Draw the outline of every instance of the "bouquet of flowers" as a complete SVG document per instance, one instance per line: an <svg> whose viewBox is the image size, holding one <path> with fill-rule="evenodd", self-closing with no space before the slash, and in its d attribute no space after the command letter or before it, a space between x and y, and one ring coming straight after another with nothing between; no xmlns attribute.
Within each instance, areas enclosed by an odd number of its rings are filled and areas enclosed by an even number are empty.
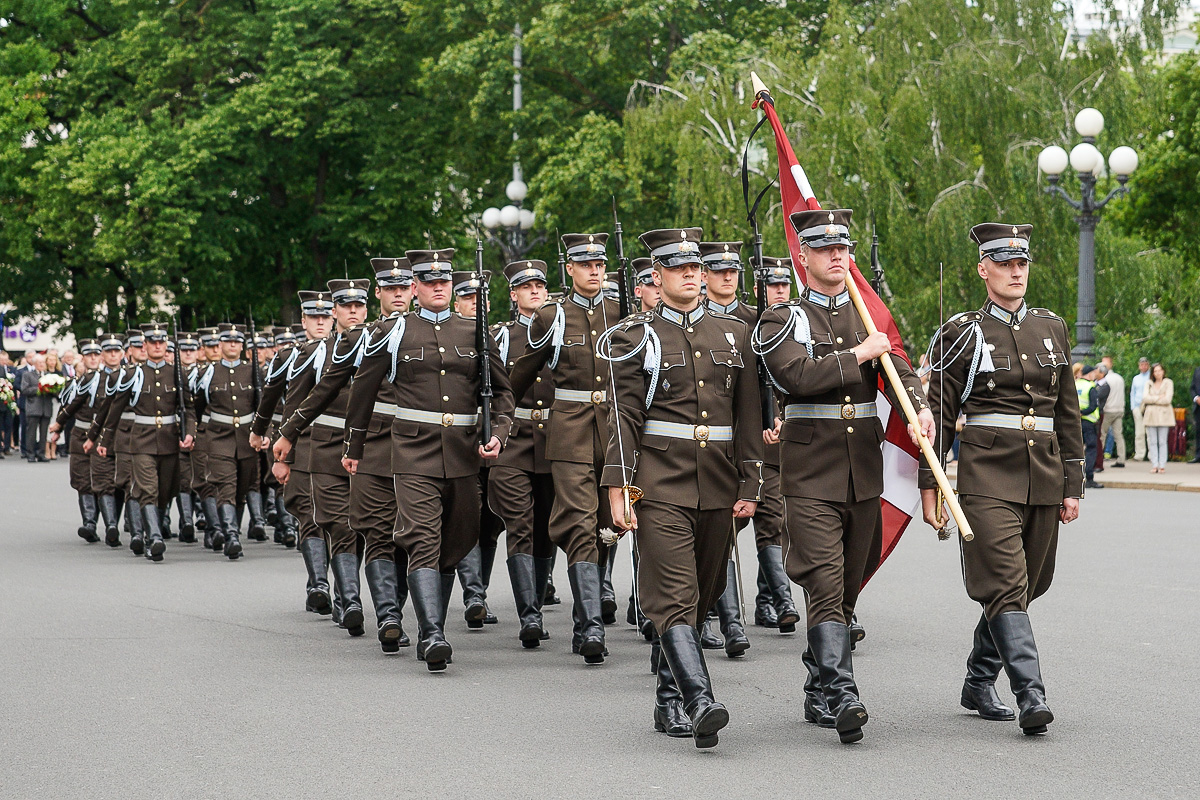
<svg viewBox="0 0 1200 800"><path fill-rule="evenodd" d="M61 375L54 373L47 373L39 378L38 387L38 394L56 396L61 393L66 384L66 379Z"/></svg>
<svg viewBox="0 0 1200 800"><path fill-rule="evenodd" d="M17 410L14 388L10 380L4 379L0 379L0 408L6 408L10 411L15 413Z"/></svg>

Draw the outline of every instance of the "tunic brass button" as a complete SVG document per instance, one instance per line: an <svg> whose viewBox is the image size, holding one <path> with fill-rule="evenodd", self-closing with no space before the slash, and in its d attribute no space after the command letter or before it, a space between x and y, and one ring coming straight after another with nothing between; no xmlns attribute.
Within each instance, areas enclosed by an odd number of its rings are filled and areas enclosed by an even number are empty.
<svg viewBox="0 0 1200 800"><path fill-rule="evenodd" d="M440 370L440 375L445 375L446 373L447 372L443 369L444 370Z"/></svg>
<svg viewBox="0 0 1200 800"><path fill-rule="evenodd" d="M442 398L443 402L448 402L449 399L448 396L443 396Z"/></svg>
<svg viewBox="0 0 1200 800"><path fill-rule="evenodd" d="M1023 360L1027 360L1027 358L1028 358L1026 354L1022 353L1021 355L1021 359Z"/></svg>
<svg viewBox="0 0 1200 800"><path fill-rule="evenodd" d="M852 434L854 432L854 428L852 427L847 427L846 431L847 431L848 434Z"/></svg>
<svg viewBox="0 0 1200 800"><path fill-rule="evenodd" d="M707 418L709 416L708 415L707 411L702 411L701 413L701 417L703 418Z"/></svg>
<svg viewBox="0 0 1200 800"><path fill-rule="evenodd" d="M541 400L539 400L535 403L539 406L545 405L544 404L542 400Z"/></svg>
<svg viewBox="0 0 1200 800"><path fill-rule="evenodd" d="M844 401L844 402L849 403L850 403L852 399L851 396L845 396Z"/></svg>
<svg viewBox="0 0 1200 800"><path fill-rule="evenodd" d="M155 385L156 387L160 387L161 385L161 383L160 382L156 382Z"/></svg>
<svg viewBox="0 0 1200 800"><path fill-rule="evenodd" d="M444 353L445 352L445 348L443 347L439 347L439 351L440 353Z"/></svg>
<svg viewBox="0 0 1200 800"><path fill-rule="evenodd" d="M1019 331L1020 329L1020 325L1014 325L1013 328L1014 331Z"/></svg>
<svg viewBox="0 0 1200 800"><path fill-rule="evenodd" d="M434 329L440 331L441 329L440 325L436 325L435 324Z"/></svg>
<svg viewBox="0 0 1200 800"><path fill-rule="evenodd" d="M601 382L602 380L602 376L596 376L596 382Z"/></svg>
<svg viewBox="0 0 1200 800"><path fill-rule="evenodd" d="M707 444L707 442L705 441L701 441L700 440L699 445L701 448L705 448Z"/></svg>
<svg viewBox="0 0 1200 800"><path fill-rule="evenodd" d="M591 333L594 337L597 333L595 330L591 330Z"/></svg>
<svg viewBox="0 0 1200 800"><path fill-rule="evenodd" d="M689 327L687 329L686 327L686 332L691 333L693 333L695 328Z"/></svg>
<svg viewBox="0 0 1200 800"><path fill-rule="evenodd" d="M541 383L543 379L541 377L537 377L536 380L536 382Z"/></svg>
<svg viewBox="0 0 1200 800"><path fill-rule="evenodd" d="M664 361L663 366L663 368L669 368L669 363Z"/></svg>
<svg viewBox="0 0 1200 800"><path fill-rule="evenodd" d="M540 429L544 428L544 424L540 423L538 423L537 427Z"/></svg>
<svg viewBox="0 0 1200 800"><path fill-rule="evenodd" d="M700 358L701 356L701 355L700 351L695 351L695 354L694 354L696 358Z"/></svg>
<svg viewBox="0 0 1200 800"><path fill-rule="evenodd" d="M593 316L594 314L594 310L590 310L590 308L587 313L588 313L589 316Z"/></svg>
<svg viewBox="0 0 1200 800"><path fill-rule="evenodd" d="M237 400L237 396L232 394L231 399L236 401Z"/></svg>
<svg viewBox="0 0 1200 800"><path fill-rule="evenodd" d="M1028 445L1031 447L1035 445L1035 441L1031 439L1029 440L1028 441Z"/></svg>
<svg viewBox="0 0 1200 800"><path fill-rule="evenodd" d="M761 461L757 461L756 464L756 466L761 467L763 464L763 462Z"/></svg>
<svg viewBox="0 0 1200 800"><path fill-rule="evenodd" d="M840 313L839 312L835 310L836 311L831 311L831 315L836 316Z"/></svg>
<svg viewBox="0 0 1200 800"><path fill-rule="evenodd" d="M836 343L840 344L843 343L843 338L841 337L837 337L836 339Z"/></svg>
<svg viewBox="0 0 1200 800"><path fill-rule="evenodd" d="M1027 391L1031 389L1031 388L1030 384L1025 384L1024 387Z"/></svg>
<svg viewBox="0 0 1200 800"><path fill-rule="evenodd" d="M703 380L699 380L697 385L702 388L705 385Z"/></svg>

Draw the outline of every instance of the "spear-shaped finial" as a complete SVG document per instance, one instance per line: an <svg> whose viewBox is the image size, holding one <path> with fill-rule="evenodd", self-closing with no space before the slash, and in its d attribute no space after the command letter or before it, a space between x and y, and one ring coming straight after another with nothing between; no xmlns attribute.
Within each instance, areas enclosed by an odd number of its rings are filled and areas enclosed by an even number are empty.
<svg viewBox="0 0 1200 800"><path fill-rule="evenodd" d="M752 104L752 108L757 108L760 103L769 103L773 105L774 101L767 86L761 79L755 71L750 71L751 79L754 96L754 100Z"/></svg>

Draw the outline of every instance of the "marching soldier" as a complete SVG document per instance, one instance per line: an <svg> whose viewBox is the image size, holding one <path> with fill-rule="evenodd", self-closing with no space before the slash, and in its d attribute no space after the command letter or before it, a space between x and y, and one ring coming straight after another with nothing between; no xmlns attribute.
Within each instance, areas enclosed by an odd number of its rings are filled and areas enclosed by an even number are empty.
<svg viewBox="0 0 1200 800"><path fill-rule="evenodd" d="M552 414L553 394L552 373L544 367L533 384L517 402L512 431L504 450L489 471L487 496L492 510L502 521L506 533L507 563L520 625L519 639L525 648L535 648L547 637L542 614L543 597L553 565L554 547L549 535L549 520L555 494L550 465L546 458L547 426ZM546 300L546 264L538 259L510 263L504 270L517 311L517 319L494 326L499 359L507 369L512 369L529 344L528 330L534 315Z"/></svg>
<svg viewBox="0 0 1200 800"><path fill-rule="evenodd" d="M1047 591L1053 577L1059 525L1076 520L1083 491L1084 451L1078 398L1072 381L1069 333L1064 321L1048 309L1028 307L1024 301L1029 279L1031 225L984 223L971 228L971 238L979 247L978 274L986 284L988 299L981 309L956 315L943 326L928 350L933 370L928 395L939 416L939 442L951 442L960 411L967 417L961 434L957 488L962 509L976 536L961 545L964 580L968 595L982 605L983 613L976 628L960 704L990 720L1013 720L1014 712L1000 702L993 685L1003 665L1019 706L1019 726L1025 734L1043 734L1054 717L1046 703L1037 650L1027 609L1030 602ZM919 476L925 520L940 530L936 484L923 458Z"/></svg>
<svg viewBox="0 0 1200 800"><path fill-rule="evenodd" d="M195 543L195 511L193 489L195 482L194 467L191 450L179 450L179 491L176 499L180 514L179 537L180 543ZM188 393L190 396L191 378L197 367L200 343L198 334L193 332L178 332L176 345L179 349L180 361L184 378L188 385ZM193 434L193 450L197 439ZM189 430L194 431L196 426L192 425Z"/></svg>
<svg viewBox="0 0 1200 800"><path fill-rule="evenodd" d="M364 572L377 617L377 634L383 653L394 653L411 642L402 627L402 608L407 595L407 587L401 587L399 576L407 564L406 553L395 546L393 535L397 519L396 496L393 483L391 427L395 404L387 396L389 384L385 384L375 404L358 472L350 478L350 528L363 538ZM359 367L362 353L385 321L407 311L411 302L413 277L406 258L373 258L372 264L376 277L375 295L380 301L382 317L373 324L351 328L338 338L329 368L290 418L299 436L309 429L307 422L329 416L326 412L332 403L345 403L347 387Z"/></svg>
<svg viewBox="0 0 1200 800"><path fill-rule="evenodd" d="M312 503L310 431L299 435L289 454L282 459L276 458L271 471L284 487L285 510L297 520L299 528L298 549L303 557L308 575L305 610L322 615L332 614L333 608L328 581L328 548L322 530L315 521ZM328 292L300 291L298 295L302 317L301 332L292 331L295 346L287 350L280 350L269 366L253 428L253 435L259 438L251 446L263 447L272 422L290 416L305 398L306 393L292 377L292 371L306 342L320 342L328 337L333 325L333 298ZM285 402L281 414L275 411L281 399Z"/></svg>
<svg viewBox="0 0 1200 800"><path fill-rule="evenodd" d="M95 410L94 402L103 376L101 369L101 345L96 339L82 339L77 344L84 368L60 395L60 408L56 419L49 429L51 445L56 445L59 433L70 419L75 419L75 434L69 438L69 471L71 488L77 492L82 523L77 534L90 544L100 541L97 531L97 489L93 486L89 455L84 451L85 435L91 426Z"/></svg>
<svg viewBox="0 0 1200 800"><path fill-rule="evenodd" d="M354 638L365 634L363 610L359 588L359 565L362 552L358 534L351 525L351 478L341 463L341 457L348 391L338 391L324 414L313 413L305 406L313 389L333 366L336 358L353 360L357 353L338 354L340 339L366 319L369 279L337 279L326 282L332 301L336 336L307 343L299 349L289 373L301 404L282 424L274 452L276 461L289 457L292 442L298 441L301 430L312 424L308 445L308 470L312 488L313 515L328 544L340 615L335 621Z"/></svg>
<svg viewBox="0 0 1200 800"><path fill-rule="evenodd" d="M258 454L249 445L249 435L254 413L252 370L258 368L241 358L246 334L244 326L223 323L218 326L220 360L210 363L198 380L194 399L196 417L207 419L204 435L207 440L207 480L216 491L216 521L222 533L222 551L229 560L237 560L242 554L237 513L238 506L245 504L250 508L251 526L262 525L261 506L252 505L252 491L258 484ZM214 549L218 546L214 535Z"/></svg>
<svg viewBox="0 0 1200 800"><path fill-rule="evenodd" d="M107 390L110 380L115 381L120 368L124 352L124 345L120 336L114 333L102 334L99 340L101 351L101 365L94 385L89 385L87 403L92 409L91 424L83 428L77 428L82 447L87 454L93 491L98 496L100 511L105 527L105 543L114 548L120 546L119 518L121 505L116 499L115 460L111 455L102 456L95 448L95 441L106 418L109 401Z"/></svg>
<svg viewBox="0 0 1200 800"><path fill-rule="evenodd" d="M638 596L661 641L654 717L655 729L673 736L692 736L697 748L717 745L718 731L728 724L728 710L715 701L696 626L724 589L733 537L732 519L752 517L763 488L761 426L753 424L759 407L758 379L750 359L750 329L730 315L708 312L700 302L701 264L698 247L700 228L649 231L639 238L651 253L663 300L654 312L635 314L603 336L598 351L613 367L610 434L602 485L606 486L611 516L622 530L633 530L639 555ZM635 482L644 496L634 512L630 505Z"/></svg>
<svg viewBox="0 0 1200 800"><path fill-rule="evenodd" d="M381 386L387 381L395 406L392 425L392 471L399 516L394 541L409 554L407 582L419 626L417 657L432 671L444 670L453 652L443 630L456 566L478 542L480 498L478 478L481 458L495 459L510 431L513 402L507 374L497 359L491 362L493 434L483 446L479 444L481 371L475 324L452 312L452 249L406 251L416 280L415 289L419 311L386 319L372 337L351 387L347 410L344 466L353 475L358 472Z"/></svg>
<svg viewBox="0 0 1200 800"><path fill-rule="evenodd" d="M133 494L130 442L134 415L131 410L118 408L113 401L119 386L145 357L144 339L140 331L127 331L124 343L126 357L122 367L108 376L105 385L106 399L102 418L98 413L99 425L93 424L87 435L102 458L112 453L115 462L114 485L123 499L126 529L131 533L130 548L135 555L144 555L146 534L143 517ZM115 426L115 434L109 446L101 450L99 439L100 433L111 425Z"/></svg>
<svg viewBox="0 0 1200 800"><path fill-rule="evenodd" d="M216 486L208 478L208 437L206 433L208 418L202 414L196 414L195 443L191 455L193 475L192 489L199 498L205 520L204 547L218 551L223 549L224 537L219 518ZM209 365L220 362L220 345L217 327L201 327L197 332L200 343L196 367L188 377L189 387L195 396L200 377L206 372Z"/></svg>
<svg viewBox="0 0 1200 800"><path fill-rule="evenodd" d="M619 304L602 296L602 286L605 276L607 233L562 235L572 288L569 296L540 308L528 329L528 346L511 371L514 395L522 398L532 388L543 368L548 365L554 377L554 401L548 430L546 452L556 490L550 523L550 539L566 553L574 603L573 613L575 622L572 650L582 656L587 664L602 664L606 654L601 592L602 568L607 559L607 548L598 541L599 529L612 527L606 495L599 484L608 436L607 407L610 369L595 357L596 338L619 321Z"/></svg>
<svg viewBox="0 0 1200 800"><path fill-rule="evenodd" d="M275 541L290 549L297 546L299 535L299 520L287 511L285 503L285 487L279 480L272 467L267 467L270 474L268 483L271 488L269 500L268 520L274 519ZM272 337L272 354L264 371L264 396L267 377L273 367L277 367L288 357L276 358L282 353L290 353L297 344L296 334L287 325L273 328ZM282 414L274 411L272 406L272 413L266 413L269 424L269 432L265 437L267 444L274 439L278 427L282 422ZM252 446L253 444L253 431L258 429L258 415L263 411L263 400L260 399L260 409L256 413L255 424L252 429ZM286 371L284 371L282 384L286 389Z"/></svg>
<svg viewBox="0 0 1200 800"><path fill-rule="evenodd" d="M634 274L634 295L639 299L641 312L653 311L661 298L660 288L654 283L652 259L646 257L639 257L631 260L630 266Z"/></svg>
<svg viewBox="0 0 1200 800"><path fill-rule="evenodd" d="M781 433L781 490L786 502L786 529L790 541L786 563L788 575L806 590L808 601L805 720L836 729L843 743L859 741L868 716L854 680L848 628L864 577L879 560L882 546L883 430L875 403L878 389L878 357L892 349L886 333L868 334L849 297L849 226L851 210L806 210L792 214L790 221L800 238L802 262L809 282L798 300L774 307L764 315L756 333L756 346L777 389L786 395ZM932 438L934 424L915 375L901 359L896 365L926 432Z"/></svg>
<svg viewBox="0 0 1200 800"><path fill-rule="evenodd" d="M149 323L142 326L146 361L126 370L115 390L107 417L97 445L103 454L113 442L122 415L131 411L133 415L129 442L133 480L133 498L140 510L149 542L145 548L145 555L156 563L163 560L165 549L161 512L179 492L179 451L192 448L193 436L181 437L180 421L191 411L179 401L185 394L185 387L176 386L174 369L167 359L168 330L159 323Z"/></svg>

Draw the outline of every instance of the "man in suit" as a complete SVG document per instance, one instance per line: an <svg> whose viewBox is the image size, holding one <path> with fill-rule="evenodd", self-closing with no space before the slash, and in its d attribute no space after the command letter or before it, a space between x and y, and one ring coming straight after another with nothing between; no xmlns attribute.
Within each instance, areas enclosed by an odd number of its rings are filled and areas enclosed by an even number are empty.
<svg viewBox="0 0 1200 800"><path fill-rule="evenodd" d="M15 431L20 449L21 457L27 458L30 454L27 442L27 429L26 396L22 388L22 380L25 373L33 369L32 360L38 353L31 349L25 352L23 363L15 369L13 376L13 383L17 406L17 425Z"/></svg>
<svg viewBox="0 0 1200 800"><path fill-rule="evenodd" d="M44 454L49 425L53 410L53 396L38 394L39 379L45 374L45 356L34 354L30 368L21 375L21 391L25 401L24 424L25 428L22 443L28 461L32 463L49 461Z"/></svg>

